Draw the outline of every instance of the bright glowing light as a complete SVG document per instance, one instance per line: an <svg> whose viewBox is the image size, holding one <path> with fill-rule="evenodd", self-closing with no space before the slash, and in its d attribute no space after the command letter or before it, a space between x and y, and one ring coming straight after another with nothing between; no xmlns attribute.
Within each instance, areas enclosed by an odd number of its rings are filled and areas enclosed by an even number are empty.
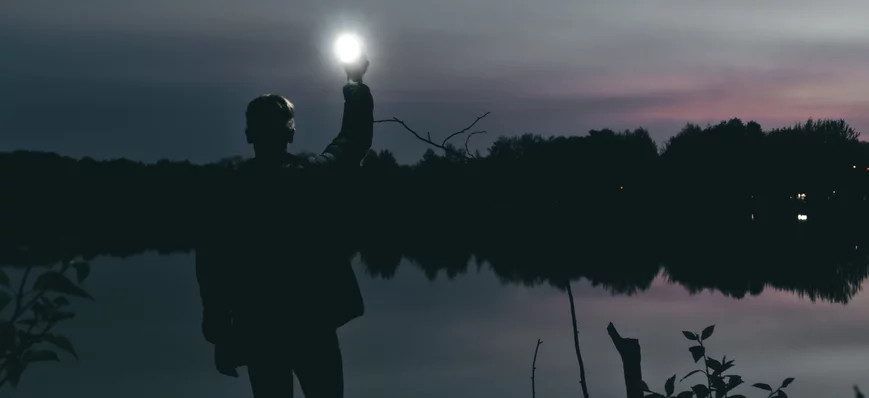
<svg viewBox="0 0 869 398"><path fill-rule="evenodd" d="M799 193L797 196L797 198L801 200L805 200L806 196L806 194L804 193Z"/></svg>
<svg viewBox="0 0 869 398"><path fill-rule="evenodd" d="M798 220L801 221L807 221L807 215L802 214L798 214L797 217Z"/></svg>
<svg viewBox="0 0 869 398"><path fill-rule="evenodd" d="M751 219L752 221L755 220L755 215L753 214L751 214Z"/></svg>
<svg viewBox="0 0 869 398"><path fill-rule="evenodd" d="M356 61L362 55L362 44L358 37L352 34L343 34L336 40L334 48L336 54L340 61L346 63L350 63Z"/></svg>

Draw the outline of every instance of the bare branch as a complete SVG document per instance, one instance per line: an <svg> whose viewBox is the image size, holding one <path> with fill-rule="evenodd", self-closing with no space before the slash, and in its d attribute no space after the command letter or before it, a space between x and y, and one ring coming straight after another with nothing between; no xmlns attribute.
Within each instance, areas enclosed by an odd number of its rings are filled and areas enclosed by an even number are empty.
<svg viewBox="0 0 869 398"><path fill-rule="evenodd" d="M459 135L468 131L482 119L484 118L492 112L485 112L484 114L476 118L476 120L467 127L459 131L449 135L443 140L442 145L445 146L448 141L455 136Z"/></svg>
<svg viewBox="0 0 869 398"><path fill-rule="evenodd" d="M574 300L569 280L567 283L567 292L569 297L572 320L572 323L574 335L575 350L580 369L580 382L584 398L589 398L586 381L584 364L580 350L578 333L575 311Z"/></svg>
<svg viewBox="0 0 869 398"><path fill-rule="evenodd" d="M539 347L542 343L543 342L539 339L538 339L535 350L532 365L532 374L531 378L532 384L532 398L536 398L535 376L536 366L536 361L539 348Z"/></svg>
<svg viewBox="0 0 869 398"><path fill-rule="evenodd" d="M482 131L478 131L472 132L466 136L466 138L464 146L465 147L466 153L469 157L477 158L477 156L476 155L472 155L470 150L469 149L468 145L470 137L477 134L485 134L488 132L484 130Z"/></svg>
<svg viewBox="0 0 869 398"><path fill-rule="evenodd" d="M445 151L450 151L447 148L434 142L430 138L430 134L428 134L429 138L425 138L419 134L411 128L403 121L395 117L391 119L377 120L373 123L386 123L391 122L398 123L420 140L428 144Z"/></svg>
<svg viewBox="0 0 869 398"><path fill-rule="evenodd" d="M463 154L461 152L447 146L449 140L456 136L467 132L477 124L482 119L489 115L492 112L487 112L482 115L477 117L475 121L465 128L448 136L439 144L433 141L430 132L427 132L425 138L408 126L405 122L395 117L388 119L375 120L374 123L397 123L401 125L418 139L434 147L442 150L446 153L451 153L459 156L465 159L477 158L470 153L468 146L470 136L487 133L484 131L475 131L468 134L465 143L465 149L467 153Z"/></svg>

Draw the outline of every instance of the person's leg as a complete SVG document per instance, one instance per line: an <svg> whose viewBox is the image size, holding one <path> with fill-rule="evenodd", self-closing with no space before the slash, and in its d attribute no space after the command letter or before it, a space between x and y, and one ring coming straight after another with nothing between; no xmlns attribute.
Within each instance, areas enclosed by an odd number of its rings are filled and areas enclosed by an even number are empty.
<svg viewBox="0 0 869 398"><path fill-rule="evenodd" d="M332 331L300 340L296 357L294 370L305 398L343 398L344 391L342 358L336 331Z"/></svg>
<svg viewBox="0 0 869 398"><path fill-rule="evenodd" d="M252 359L248 365L248 372L253 392L254 398L292 398L294 393L293 388L293 380L292 365L287 357L282 358L273 354L276 352L272 351Z"/></svg>

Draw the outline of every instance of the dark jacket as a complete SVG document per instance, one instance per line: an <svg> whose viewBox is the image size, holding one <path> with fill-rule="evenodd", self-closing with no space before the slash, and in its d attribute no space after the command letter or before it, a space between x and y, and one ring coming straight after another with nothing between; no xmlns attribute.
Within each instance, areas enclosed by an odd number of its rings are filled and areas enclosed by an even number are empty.
<svg viewBox="0 0 869 398"><path fill-rule="evenodd" d="M371 147L373 138L374 106L373 99L369 87L362 83L351 83L344 85L343 92L345 100L341 130L324 151L325 159L321 156L321 161L344 166L358 166Z"/></svg>
<svg viewBox="0 0 869 398"><path fill-rule="evenodd" d="M351 252L341 249L342 233L349 226L333 227L330 218L306 213L304 209L313 201L319 200L316 192L305 192L301 183L297 184L283 172L263 173L254 164L224 189L231 198L226 209L215 208L196 250L196 272L203 308L203 332L207 340L213 343L270 341L319 330L332 331L364 313L364 305L355 275L350 264Z"/></svg>

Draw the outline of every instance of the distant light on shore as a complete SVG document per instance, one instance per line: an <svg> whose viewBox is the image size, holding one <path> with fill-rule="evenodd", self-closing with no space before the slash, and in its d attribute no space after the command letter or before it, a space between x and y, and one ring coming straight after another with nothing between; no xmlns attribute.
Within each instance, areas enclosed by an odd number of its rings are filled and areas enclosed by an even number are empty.
<svg viewBox="0 0 869 398"><path fill-rule="evenodd" d="M801 221L807 221L807 215L803 214L798 214L797 217L798 220Z"/></svg>

